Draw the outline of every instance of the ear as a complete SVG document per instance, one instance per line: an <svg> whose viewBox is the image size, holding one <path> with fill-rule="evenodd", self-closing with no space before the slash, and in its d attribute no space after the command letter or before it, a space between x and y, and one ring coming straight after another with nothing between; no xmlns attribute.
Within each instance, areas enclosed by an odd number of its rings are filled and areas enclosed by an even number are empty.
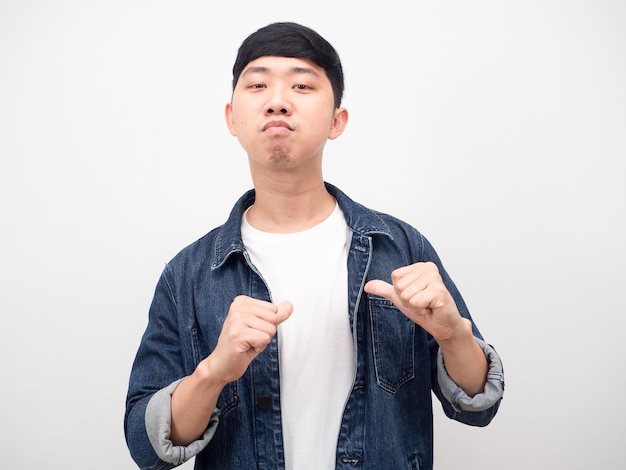
<svg viewBox="0 0 626 470"><path fill-rule="evenodd" d="M343 108L335 108L334 115L329 134L328 138L332 140L340 136L344 131L348 121L348 113L347 109Z"/></svg>
<svg viewBox="0 0 626 470"><path fill-rule="evenodd" d="M233 119L233 110L232 103L230 102L226 104L225 109L225 119L227 127L232 136L236 136L236 132Z"/></svg>

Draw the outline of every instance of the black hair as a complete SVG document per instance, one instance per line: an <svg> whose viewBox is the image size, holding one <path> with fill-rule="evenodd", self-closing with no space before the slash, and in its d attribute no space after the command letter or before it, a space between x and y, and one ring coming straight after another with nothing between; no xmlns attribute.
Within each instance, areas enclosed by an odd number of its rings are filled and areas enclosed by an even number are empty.
<svg viewBox="0 0 626 470"><path fill-rule="evenodd" d="M279 22L270 24L257 30L245 39L239 48L236 60L233 67L233 77L232 86L234 91L241 73L249 62L261 57L271 56L309 59L324 70L332 86L334 97L335 107L339 107L342 100L344 88L344 80L342 67L340 59L336 51L331 44L315 31L305 26L291 22Z"/></svg>

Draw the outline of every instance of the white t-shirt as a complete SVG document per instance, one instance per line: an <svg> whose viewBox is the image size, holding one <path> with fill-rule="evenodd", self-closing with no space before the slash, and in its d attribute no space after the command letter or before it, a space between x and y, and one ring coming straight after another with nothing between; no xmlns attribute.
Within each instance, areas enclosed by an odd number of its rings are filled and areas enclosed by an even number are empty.
<svg viewBox="0 0 626 470"><path fill-rule="evenodd" d="M337 440L344 408L354 380L355 368L353 341L349 323L347 285L347 255L350 242L349 231L342 211L337 205L334 212L323 222L305 231L286 234L262 232L249 225L244 214L241 226L243 241L252 261L268 285L274 304L287 300L294 305L294 313L278 327L278 338L280 365L281 404L286 469L309 470L334 469Z"/></svg>

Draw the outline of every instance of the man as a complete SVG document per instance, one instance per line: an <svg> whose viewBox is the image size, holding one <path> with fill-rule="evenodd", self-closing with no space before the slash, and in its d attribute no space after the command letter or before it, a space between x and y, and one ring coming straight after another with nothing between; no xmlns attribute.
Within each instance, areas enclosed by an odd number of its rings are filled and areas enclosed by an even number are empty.
<svg viewBox="0 0 626 470"><path fill-rule="evenodd" d="M254 188L238 201L226 223L182 251L167 265L157 286L148 323L131 374L124 429L131 454L141 468L170 468L196 456L196 469L231 469L432 468L432 391L439 398L447 415L469 425L488 425L498 409L504 387L501 361L493 349L483 341L459 293L430 244L418 231L403 222L360 206L322 178L322 156L326 141L341 136L349 117L342 105L343 75L340 60L331 45L311 29L292 23L275 23L256 31L241 44L233 70L233 96L225 111L227 128L237 137L248 156Z"/></svg>

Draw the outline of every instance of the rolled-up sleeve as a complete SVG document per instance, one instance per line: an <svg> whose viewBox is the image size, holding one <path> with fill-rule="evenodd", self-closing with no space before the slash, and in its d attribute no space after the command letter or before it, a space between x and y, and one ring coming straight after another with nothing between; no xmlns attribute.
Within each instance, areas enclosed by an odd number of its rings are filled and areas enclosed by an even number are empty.
<svg viewBox="0 0 626 470"><path fill-rule="evenodd" d="M195 456L207 446L214 434L219 422L219 411L215 409L206 429L200 438L186 446L176 446L171 440L171 397L178 385L183 379L180 379L155 393L148 402L145 413L145 426L150 443L160 460L175 465L180 465Z"/></svg>
<svg viewBox="0 0 626 470"><path fill-rule="evenodd" d="M504 388L504 375L502 362L499 356L493 348L481 339L475 338L477 342L481 347L484 352L488 362L488 367L487 380L483 392L472 397L468 395L451 379L446 371L441 350L439 350L437 361L437 371L439 386L444 398L448 400L456 412L466 411L467 412L480 412L488 409L496 405L503 396Z"/></svg>

